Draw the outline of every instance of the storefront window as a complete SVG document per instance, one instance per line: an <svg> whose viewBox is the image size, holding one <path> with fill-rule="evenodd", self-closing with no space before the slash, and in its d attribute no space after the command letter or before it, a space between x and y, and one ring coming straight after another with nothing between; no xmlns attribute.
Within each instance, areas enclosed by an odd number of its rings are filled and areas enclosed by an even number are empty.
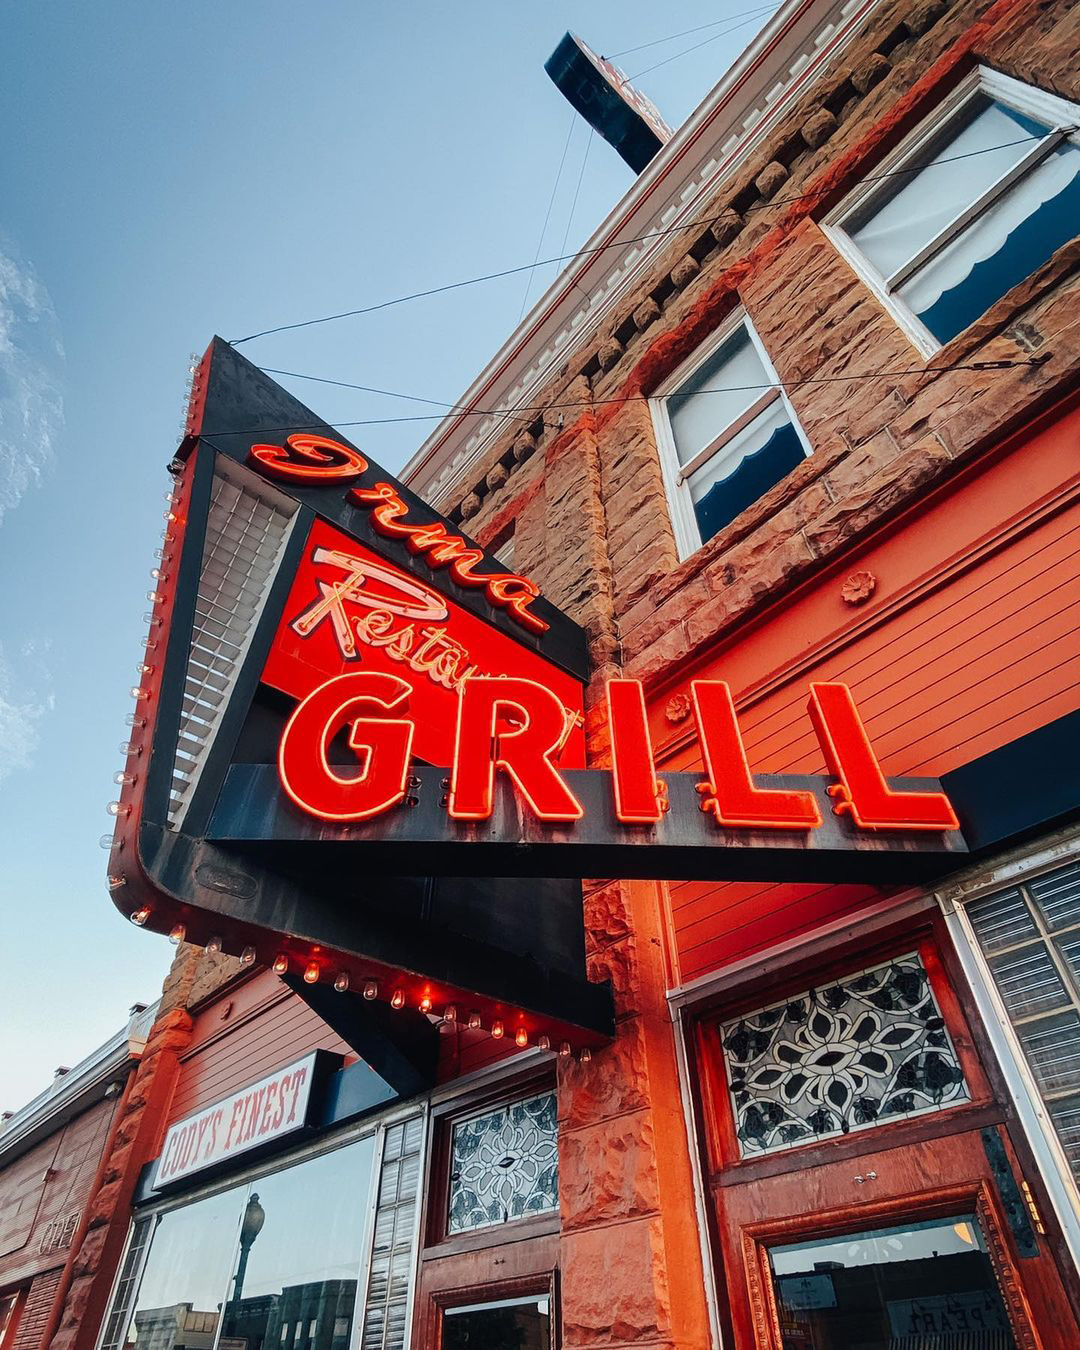
<svg viewBox="0 0 1080 1350"><path fill-rule="evenodd" d="M158 1216L152 1228L149 1249L135 1306L126 1331L115 1344L142 1350L165 1350L174 1346L212 1346L223 1299L223 1277L231 1270L240 1216L244 1205L244 1189L235 1189Z"/></svg>
<svg viewBox="0 0 1080 1350"><path fill-rule="evenodd" d="M362 1262L366 1205L374 1151L374 1138L370 1137L251 1184L241 1223L236 1265L223 1318L222 1337L241 1341L246 1350L266 1350L283 1344L316 1347L320 1350L346 1350L356 1300L358 1276Z"/></svg>
<svg viewBox="0 0 1080 1350"><path fill-rule="evenodd" d="M442 1350L550 1350L552 1345L551 1330L550 1297L507 1299L484 1304L444 1309Z"/></svg>
<svg viewBox="0 0 1080 1350"><path fill-rule="evenodd" d="M244 1184L135 1221L99 1350L211 1350L214 1345L246 1350L347 1350L356 1343L357 1309L363 1311L363 1350L399 1350L404 1345L414 1256L422 1134L422 1120L414 1118ZM374 1180L376 1158L381 1155L379 1178Z"/></svg>
<svg viewBox="0 0 1080 1350"><path fill-rule="evenodd" d="M876 967L815 988L761 1010L726 1021L719 1028L740 1153L744 1157L787 1148L968 1101L965 1080L920 956L911 953Z"/></svg>
<svg viewBox="0 0 1080 1350"><path fill-rule="evenodd" d="M557 1107L555 1093L546 1093L490 1110L479 1116L455 1123L452 1129L448 1233L453 1234L558 1211Z"/></svg>
<svg viewBox="0 0 1080 1350"><path fill-rule="evenodd" d="M983 1346L1007 1350L1015 1345L979 1224L972 1214L770 1248L768 1253L784 1350L891 1350L935 1346Z"/></svg>

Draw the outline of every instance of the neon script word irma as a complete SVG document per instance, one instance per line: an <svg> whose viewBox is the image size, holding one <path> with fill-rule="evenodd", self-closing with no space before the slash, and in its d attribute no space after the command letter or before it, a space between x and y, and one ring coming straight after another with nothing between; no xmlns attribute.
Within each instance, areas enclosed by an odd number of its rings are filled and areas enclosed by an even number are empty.
<svg viewBox="0 0 1080 1350"><path fill-rule="evenodd" d="M279 745L278 768L283 789L302 811L324 821L351 822L369 819L395 807L406 795L415 722L408 717L409 684L391 674L358 670L328 679L299 703L286 725ZM568 824L585 814L556 761L565 736L564 708L553 691L527 678L476 676L459 687L455 744L446 806L452 818L479 822L493 816L495 773L506 773L530 811L540 821ZM886 781L846 684L811 683L807 710L834 782L828 789L836 815L847 815L858 829L881 831L945 831L959 828L947 796L939 792L893 790ZM750 770L729 686L722 681L693 681L691 694L706 776L698 785L701 807L726 828L772 831L811 831L823 823L816 797L809 791L758 787ZM640 682L614 678L606 689L611 748L611 779L616 818L627 827L650 827L661 821L668 807L665 783L657 776ZM345 728L358 768L330 764L330 742Z"/></svg>
<svg viewBox="0 0 1080 1350"><path fill-rule="evenodd" d="M451 576L462 586L482 588L490 604L505 609L518 623L535 634L546 631L551 626L530 608L540 594L539 588L525 577L509 572L475 572L475 568L486 560L482 550L469 546L461 536L451 534L441 522L415 523L405 519L410 510L392 484L381 482L367 488L354 487L349 494L350 503L370 509L373 527L385 537L402 539L411 553L423 556L430 568L448 567ZM295 434L287 437L288 449L273 444L255 444L249 450L249 458L270 476L286 481L311 484L353 481L368 469L368 463L358 451L326 437Z"/></svg>

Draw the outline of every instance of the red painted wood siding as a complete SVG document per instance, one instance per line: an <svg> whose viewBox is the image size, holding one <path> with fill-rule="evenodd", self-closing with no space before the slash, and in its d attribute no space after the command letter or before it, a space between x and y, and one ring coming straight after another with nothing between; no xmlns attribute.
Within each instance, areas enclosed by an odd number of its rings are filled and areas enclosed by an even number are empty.
<svg viewBox="0 0 1080 1350"><path fill-rule="evenodd" d="M735 691L750 763L759 772L824 772L824 763L805 710L809 680L843 680L850 684L886 773L940 775L1080 707L1080 590L1076 582L1080 543L1080 413L1072 413L934 499L773 611L687 674L681 690L692 677L728 679ZM679 883L668 887L677 978L683 984L729 960L852 908L876 892L864 887ZM689 721L673 735L663 712L674 687L650 700L650 714L662 768L698 768L701 762ZM854 609L840 599L843 577L864 569L878 578L872 602Z"/></svg>
<svg viewBox="0 0 1080 1350"><path fill-rule="evenodd" d="M191 1045L182 1058L181 1070L169 1116L169 1123L183 1118L319 1048L357 1059L350 1049L300 998L288 991L272 973L264 972L212 1002L196 1018Z"/></svg>

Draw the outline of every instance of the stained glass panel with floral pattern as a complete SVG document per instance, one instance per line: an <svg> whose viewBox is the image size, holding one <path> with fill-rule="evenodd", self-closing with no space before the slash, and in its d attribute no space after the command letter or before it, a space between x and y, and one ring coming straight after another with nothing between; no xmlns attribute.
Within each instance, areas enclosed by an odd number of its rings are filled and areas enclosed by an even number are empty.
<svg viewBox="0 0 1080 1350"><path fill-rule="evenodd" d="M724 1023L719 1028L741 1156L752 1156L843 1134L890 1120L931 1112L970 1099L964 1076L919 955L909 954Z"/></svg>
<svg viewBox="0 0 1080 1350"><path fill-rule="evenodd" d="M452 1127L448 1232L452 1234L558 1211L558 1177L556 1095L551 1092L501 1106L481 1116L455 1123Z"/></svg>

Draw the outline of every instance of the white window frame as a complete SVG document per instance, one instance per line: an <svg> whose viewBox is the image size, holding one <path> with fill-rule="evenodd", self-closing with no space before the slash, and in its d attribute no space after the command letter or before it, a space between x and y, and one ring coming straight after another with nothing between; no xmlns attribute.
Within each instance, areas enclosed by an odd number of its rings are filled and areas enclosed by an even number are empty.
<svg viewBox="0 0 1080 1350"><path fill-rule="evenodd" d="M821 227L839 253L877 297L918 351L926 358L933 357L943 346L897 293L898 288L1066 140L1080 147L1080 106L986 67L977 67L950 93L844 201L825 216ZM938 144L948 139L964 116L966 107L979 96L986 96L1047 125L1051 129L1043 139L1033 142L1016 164L998 177L985 192L951 219L936 236L890 276L884 276L862 252L844 227L851 218L872 211L877 201L885 201L895 185L881 176L903 169L911 161L933 153Z"/></svg>
<svg viewBox="0 0 1080 1350"><path fill-rule="evenodd" d="M747 311L740 308L722 324L712 338L683 363L649 400L667 499L680 560L687 558L710 541L702 539L687 480L699 469L722 453L726 445L753 420L780 400L802 446L805 456L812 455L812 448ZM744 327L771 383L736 419L722 428L714 438L691 458L685 466L680 463L667 406L668 400L740 327Z"/></svg>

